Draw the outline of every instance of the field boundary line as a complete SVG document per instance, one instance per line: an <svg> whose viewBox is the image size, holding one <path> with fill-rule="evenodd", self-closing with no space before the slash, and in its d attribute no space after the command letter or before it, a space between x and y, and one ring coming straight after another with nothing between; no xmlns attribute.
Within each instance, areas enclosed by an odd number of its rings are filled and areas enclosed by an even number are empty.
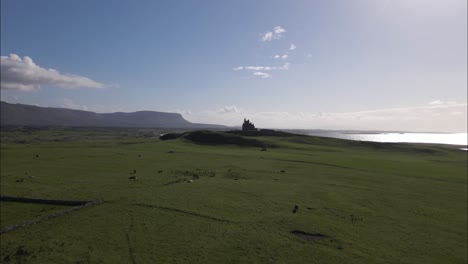
<svg viewBox="0 0 468 264"><path fill-rule="evenodd" d="M0 196L0 201L7 202L35 203L38 204L60 205L73 206L73 207L46 215L33 220L29 220L16 224L4 227L0 230L0 234L2 234L18 229L18 228L30 226L44 221L50 219L59 217L79 210L86 207L89 207L100 204L103 202L94 200L90 201L72 201L62 200L42 199L30 198L18 197L4 196Z"/></svg>

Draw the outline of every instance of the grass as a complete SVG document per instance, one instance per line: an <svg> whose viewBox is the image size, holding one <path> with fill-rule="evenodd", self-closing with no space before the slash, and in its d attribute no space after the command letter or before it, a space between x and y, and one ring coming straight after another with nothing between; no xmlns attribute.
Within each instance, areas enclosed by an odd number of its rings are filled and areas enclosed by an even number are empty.
<svg viewBox="0 0 468 264"><path fill-rule="evenodd" d="M193 142L184 138L162 141L158 140L159 131L110 130L80 130L2 131L0 191L2 195L69 200L103 200L102 204L0 235L0 261L30 263L467 263L467 153L450 147L434 145L365 143L316 137L294 136L244 137L276 148L260 151L261 147L207 142ZM2 202L1 213L2 226L21 220L31 220L41 206L10 203L6 207ZM291 231L323 235L322 239L307 239L294 235ZM27 172L35 177L16 183ZM138 181L127 179L135 169ZM291 211L296 203L300 210L295 215Z"/></svg>
<svg viewBox="0 0 468 264"><path fill-rule="evenodd" d="M1 209L0 220L0 228L2 228L20 223L26 220L33 220L39 218L48 214L57 212L69 208L66 206L53 205L35 204L24 203L6 202L0 202Z"/></svg>

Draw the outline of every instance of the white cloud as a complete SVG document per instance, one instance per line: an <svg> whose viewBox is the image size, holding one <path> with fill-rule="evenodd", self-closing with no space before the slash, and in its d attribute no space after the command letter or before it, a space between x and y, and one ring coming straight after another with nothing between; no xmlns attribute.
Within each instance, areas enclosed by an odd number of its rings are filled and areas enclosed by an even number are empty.
<svg viewBox="0 0 468 264"><path fill-rule="evenodd" d="M218 112L221 113L239 113L242 111L239 108L234 105L230 105L232 106L225 106L219 109Z"/></svg>
<svg viewBox="0 0 468 264"><path fill-rule="evenodd" d="M295 50L297 47L293 44L291 44L289 48L289 50Z"/></svg>
<svg viewBox="0 0 468 264"><path fill-rule="evenodd" d="M268 78L272 77L272 74L264 72L266 71L281 70L289 70L290 64L291 63L285 63L281 66L240 66L232 69L235 70L243 70L254 71L252 75L257 76L263 78Z"/></svg>
<svg viewBox="0 0 468 264"><path fill-rule="evenodd" d="M313 55L309 53L308 55L307 53L307 58L312 58L313 56Z"/></svg>
<svg viewBox="0 0 468 264"><path fill-rule="evenodd" d="M273 75L263 72L254 72L253 75L258 76L260 76L262 78L269 78Z"/></svg>
<svg viewBox="0 0 468 264"><path fill-rule="evenodd" d="M458 104L455 102L451 101L447 102L439 100L436 100L432 101L428 104L433 105L447 105Z"/></svg>
<svg viewBox="0 0 468 264"><path fill-rule="evenodd" d="M274 33L277 34L281 34L285 32L286 32L286 30L280 26L276 26L275 28L274 26Z"/></svg>
<svg viewBox="0 0 468 264"><path fill-rule="evenodd" d="M245 66L247 67L243 67L247 70L259 71L260 70L269 71L274 69L274 67L266 66Z"/></svg>
<svg viewBox="0 0 468 264"><path fill-rule="evenodd" d="M277 59L282 59L284 60L288 58L290 56L287 54L280 55L278 54L273 56L272 57L272 58Z"/></svg>
<svg viewBox="0 0 468 264"><path fill-rule="evenodd" d="M271 41L273 38L273 32L266 32L261 38L261 40L265 42L266 41Z"/></svg>
<svg viewBox="0 0 468 264"><path fill-rule="evenodd" d="M440 100L435 100L429 103L431 105L439 105L444 103Z"/></svg>
<svg viewBox="0 0 468 264"><path fill-rule="evenodd" d="M273 28L273 31L269 31L261 35L261 41L265 42L275 40L273 39L278 39L282 38L282 34L287 31L286 30L280 26L277 26Z"/></svg>
<svg viewBox="0 0 468 264"><path fill-rule="evenodd" d="M246 70L259 71L263 71L282 70L288 70L290 66L290 63L284 63L283 65L278 67L276 66L240 66L232 69L235 70Z"/></svg>
<svg viewBox="0 0 468 264"><path fill-rule="evenodd" d="M109 86L101 83L100 83L86 77L67 73L63 74L54 69L45 69L34 63L30 57L26 56L21 59L17 54L10 54L10 56L0 56L1 74L1 80L0 85L1 89L13 89L25 91L33 90L45 85L67 88L85 87L88 88L105 88Z"/></svg>
<svg viewBox="0 0 468 264"><path fill-rule="evenodd" d="M183 109L175 109L177 110L167 111L169 112L173 112L181 114L184 117L192 114L192 111L191 110Z"/></svg>

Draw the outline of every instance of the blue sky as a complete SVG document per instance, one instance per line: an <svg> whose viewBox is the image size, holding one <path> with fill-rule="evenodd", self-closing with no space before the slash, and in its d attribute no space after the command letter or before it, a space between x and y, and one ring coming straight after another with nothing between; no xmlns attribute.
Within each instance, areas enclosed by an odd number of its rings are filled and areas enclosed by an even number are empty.
<svg viewBox="0 0 468 264"><path fill-rule="evenodd" d="M239 124L245 116L263 127L406 130L421 131L467 131L467 2L463 0L425 0L280 1L49 1L1 0L2 100L44 106L58 106L102 112L147 110L181 112L189 121L232 125Z"/></svg>

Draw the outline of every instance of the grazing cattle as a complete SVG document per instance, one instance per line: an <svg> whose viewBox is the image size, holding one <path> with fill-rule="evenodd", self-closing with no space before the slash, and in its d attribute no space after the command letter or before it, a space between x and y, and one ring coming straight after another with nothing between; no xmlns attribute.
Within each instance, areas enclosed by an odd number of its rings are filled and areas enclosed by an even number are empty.
<svg viewBox="0 0 468 264"><path fill-rule="evenodd" d="M132 174L136 174L136 170L134 168L133 172L129 173Z"/></svg>
<svg viewBox="0 0 468 264"><path fill-rule="evenodd" d="M193 180L189 180L186 182L190 183L193 183Z"/></svg>
<svg viewBox="0 0 468 264"><path fill-rule="evenodd" d="M26 179L23 178L21 179L16 180L16 182L22 182Z"/></svg>
<svg viewBox="0 0 468 264"><path fill-rule="evenodd" d="M40 157L38 156L40 155L36 154L36 158Z"/></svg>
<svg viewBox="0 0 468 264"><path fill-rule="evenodd" d="M138 179L137 176L131 176L130 175L129 180L137 180Z"/></svg>
<svg viewBox="0 0 468 264"><path fill-rule="evenodd" d="M293 209L292 212L292 213L296 214L294 213L297 213L299 208L297 204L295 204Z"/></svg>

